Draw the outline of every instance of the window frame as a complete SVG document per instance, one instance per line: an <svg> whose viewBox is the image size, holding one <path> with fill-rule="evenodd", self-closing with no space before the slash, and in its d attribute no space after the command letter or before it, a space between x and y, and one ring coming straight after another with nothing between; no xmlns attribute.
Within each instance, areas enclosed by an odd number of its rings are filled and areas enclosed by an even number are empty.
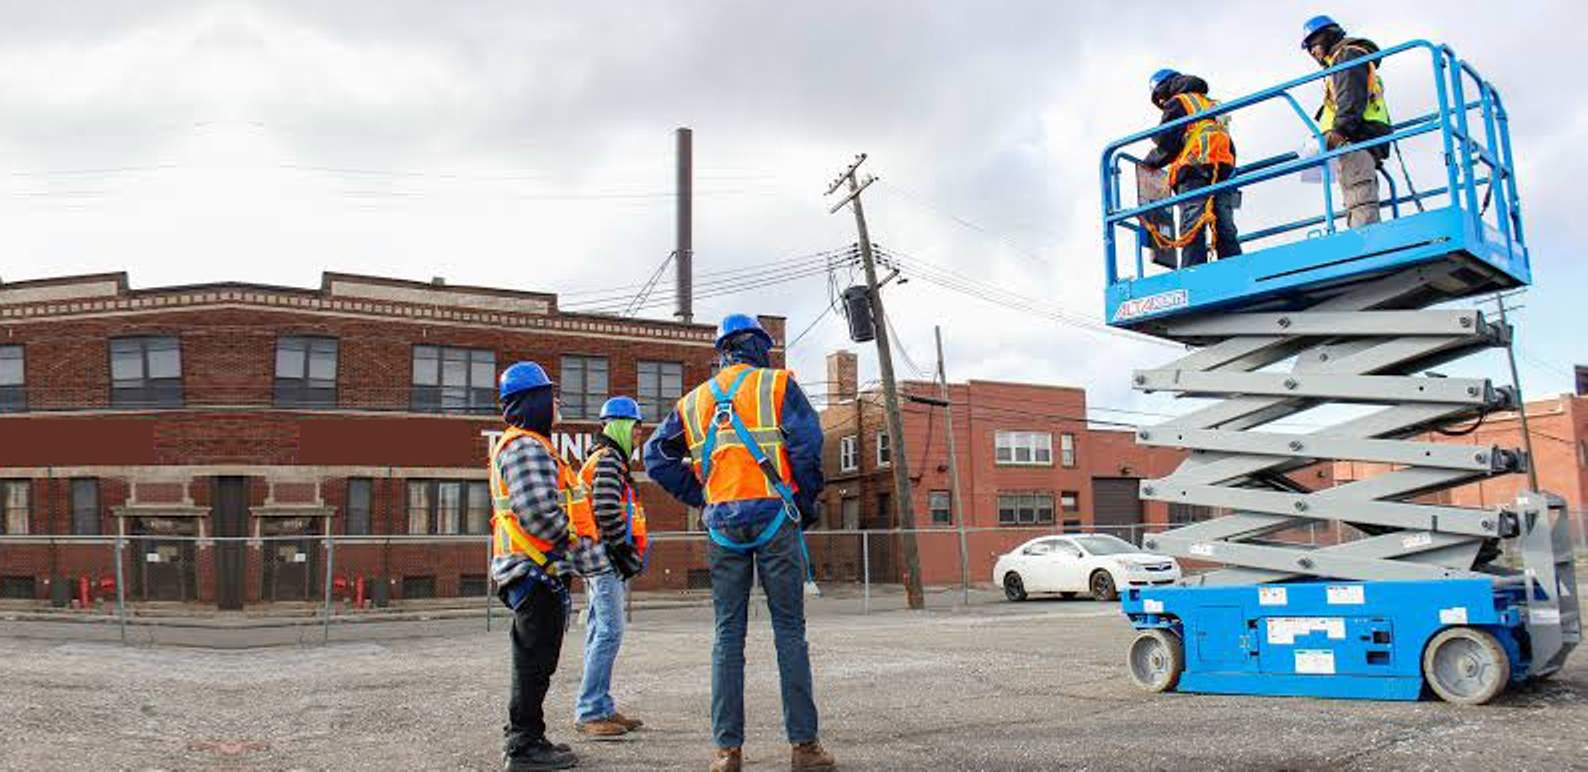
<svg viewBox="0 0 1588 772"><path fill-rule="evenodd" d="M603 355L565 354L560 357L559 383L560 411L564 420L599 421L600 407L611 395L611 358ZM597 392L590 388L591 363L600 362L604 384L602 390ZM575 368L578 372L577 378L572 374ZM576 368L569 367L576 363L580 366ZM577 380L578 388L572 386Z"/></svg>
<svg viewBox="0 0 1588 772"><path fill-rule="evenodd" d="M369 535L373 533L374 489L374 479L366 477L347 478L346 496L344 500L344 534L349 535ZM355 488L362 488L366 491L362 508L355 507Z"/></svg>
<svg viewBox="0 0 1588 772"><path fill-rule="evenodd" d="M27 374L25 345L20 344L0 345L0 360L14 360L17 364L18 378L15 383L0 382L0 414L27 412Z"/></svg>
<svg viewBox="0 0 1588 772"><path fill-rule="evenodd" d="M640 407L642 419L653 424L658 423L666 417L675 403L683 397L684 367L683 362L660 360L639 360L636 364L636 399ZM665 386L673 368L677 370L677 385L676 393L670 392ZM654 371L649 377L653 379L654 388L647 394L646 384L648 367Z"/></svg>
<svg viewBox="0 0 1588 772"><path fill-rule="evenodd" d="M859 471L858 456L858 435L853 434L841 436L839 446L839 472L855 472Z"/></svg>
<svg viewBox="0 0 1588 772"><path fill-rule="evenodd" d="M407 515L407 535L486 535L490 533L490 521L489 514L491 503L488 484L484 480L462 479L408 479L405 493L405 511ZM482 521L483 530L468 530L470 512L476 493L483 502L487 515ZM452 490L456 485L456 511L451 515L453 530L446 530L442 518L445 513L442 506L445 491ZM424 490L426 501L424 507L416 512L413 493L417 490ZM424 519L424 530L416 531L414 527L416 514Z"/></svg>
<svg viewBox="0 0 1588 772"><path fill-rule="evenodd" d="M497 413L497 358L494 349L424 343L412 345L411 357L410 385L411 391L410 407L415 412L428 413L476 415L488 415ZM462 363L463 380L461 384L448 384L448 362ZM433 360L434 383L423 383L421 377L421 361ZM490 377L486 380L476 367L489 364ZM421 356L427 352L434 352L433 356Z"/></svg>
<svg viewBox="0 0 1588 772"><path fill-rule="evenodd" d="M1051 491L999 491L997 495L998 526L1025 527L1051 525L1055 523L1054 497Z"/></svg>
<svg viewBox="0 0 1588 772"><path fill-rule="evenodd" d="M68 508L70 512L71 534L76 535L102 535L100 483L99 478L89 477L70 478L68 492ZM79 498L84 489L91 491L92 499L91 506L85 508Z"/></svg>
<svg viewBox="0 0 1588 772"><path fill-rule="evenodd" d="M876 458L876 466L881 467L886 467L891 466L891 442L889 433L885 430L881 430L876 433L876 450L875 454Z"/></svg>
<svg viewBox="0 0 1588 772"><path fill-rule="evenodd" d="M134 335L111 337L107 345L110 367L110 403L113 408L150 409L169 408L181 408L185 406L185 385L181 339L179 335ZM151 351L175 351L177 376L156 378L151 376ZM124 355L132 353L118 348L136 344L138 358L139 374L136 379L117 379L116 364L118 353ZM171 342L172 348L156 348L151 344ZM137 385L117 385L127 381L135 381Z"/></svg>
<svg viewBox="0 0 1588 772"><path fill-rule="evenodd" d="M1058 501L1059 510L1066 513L1079 512L1079 492L1072 490L1063 490L1059 492Z"/></svg>
<svg viewBox="0 0 1588 772"><path fill-rule="evenodd" d="M304 409L324 408L334 408L338 406L338 389L340 365L340 340L334 336L312 335L282 335L277 337L273 387L273 404L277 407ZM301 367L298 375L284 377L281 370L283 349L291 341L300 345ZM322 346L329 343L331 372L328 385L315 385L328 379L313 377L315 354L325 354L324 348L316 352L315 346Z"/></svg>
<svg viewBox="0 0 1588 772"><path fill-rule="evenodd" d="M0 535L28 535L31 531L31 519L33 503L32 480L28 478L0 478ZM20 506L13 506L13 490L22 490ZM20 529L13 527L13 517L19 518Z"/></svg>
<svg viewBox="0 0 1588 772"><path fill-rule="evenodd" d="M996 466L1012 466L1053 467L1052 432L1020 430L995 430L995 459ZM1022 450L1026 458L1021 460Z"/></svg>
<svg viewBox="0 0 1588 772"><path fill-rule="evenodd" d="M1063 468L1074 468L1076 464L1077 453L1076 448L1076 437L1074 433L1066 432L1060 434L1060 463Z"/></svg>
<svg viewBox="0 0 1588 772"><path fill-rule="evenodd" d="M953 525L953 515L951 490L928 490L928 511L932 525Z"/></svg>

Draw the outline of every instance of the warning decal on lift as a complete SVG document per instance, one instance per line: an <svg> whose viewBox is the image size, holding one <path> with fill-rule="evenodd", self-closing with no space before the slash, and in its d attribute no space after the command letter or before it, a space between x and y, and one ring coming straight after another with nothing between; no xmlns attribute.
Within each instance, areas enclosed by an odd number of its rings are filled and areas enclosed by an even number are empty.
<svg viewBox="0 0 1588 772"><path fill-rule="evenodd" d="M1365 603L1364 589L1362 585L1331 585L1326 588L1327 603L1333 605L1361 605Z"/></svg>
<svg viewBox="0 0 1588 772"><path fill-rule="evenodd" d="M1439 620L1442 625L1462 625L1467 624L1468 620L1467 607L1453 607L1439 610Z"/></svg>
<svg viewBox="0 0 1588 772"><path fill-rule="evenodd" d="M1266 619L1267 625L1267 643L1277 645L1292 645L1297 637L1308 635L1317 632L1323 632L1330 639L1341 640L1345 639L1345 626L1344 619L1339 617L1271 617Z"/></svg>
<svg viewBox="0 0 1588 772"><path fill-rule="evenodd" d="M1164 609L1163 601L1151 599L1143 599L1143 608L1144 612L1154 614L1161 614Z"/></svg>
<svg viewBox="0 0 1588 772"><path fill-rule="evenodd" d="M1334 652L1330 650L1313 650L1297 649L1295 653L1295 672L1299 674L1335 674Z"/></svg>
<svg viewBox="0 0 1588 772"><path fill-rule="evenodd" d="M1176 289L1141 298L1126 300L1117 307L1112 322L1119 322L1189 306L1189 295L1185 289Z"/></svg>
<svg viewBox="0 0 1588 772"><path fill-rule="evenodd" d="M1285 587L1259 587L1259 604L1263 606L1283 606L1288 604L1287 591Z"/></svg>
<svg viewBox="0 0 1588 772"><path fill-rule="evenodd" d="M1529 610L1529 620L1531 624L1542 625L1559 626L1561 618L1559 610L1550 608L1535 608Z"/></svg>

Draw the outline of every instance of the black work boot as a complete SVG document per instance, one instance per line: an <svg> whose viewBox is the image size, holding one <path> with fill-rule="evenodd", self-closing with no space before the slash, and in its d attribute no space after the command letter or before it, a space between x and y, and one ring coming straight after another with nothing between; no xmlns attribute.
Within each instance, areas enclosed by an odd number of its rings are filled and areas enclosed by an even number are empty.
<svg viewBox="0 0 1588 772"><path fill-rule="evenodd" d="M504 771L509 772L539 772L545 770L562 770L577 767L577 757L567 745L554 745L544 740L540 743L521 748L517 753L504 753Z"/></svg>

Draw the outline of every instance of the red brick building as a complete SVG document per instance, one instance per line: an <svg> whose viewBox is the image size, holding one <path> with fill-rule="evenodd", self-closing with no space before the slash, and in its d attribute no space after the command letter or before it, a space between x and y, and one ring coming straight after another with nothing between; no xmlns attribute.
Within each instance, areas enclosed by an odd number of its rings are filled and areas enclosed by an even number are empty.
<svg viewBox="0 0 1588 772"><path fill-rule="evenodd" d="M1563 395L1554 398L1529 402L1525 407L1540 487L1565 499L1570 510L1580 513L1588 509L1588 396ZM1476 430L1465 434L1428 433L1418 440L1488 446L1494 445L1507 449L1521 449L1523 445L1519 415L1514 411L1489 415ZM1439 502L1474 507L1491 507L1512 502L1519 491L1528 485L1527 474L1512 474L1484 480L1436 494ZM1382 465L1342 462L1336 465L1336 477L1342 482L1382 473ZM1457 426L1451 430L1464 431L1467 426Z"/></svg>
<svg viewBox="0 0 1588 772"><path fill-rule="evenodd" d="M974 533L968 538L972 581L985 581L994 556L1033 536L1032 528L1109 530L1129 540L1143 526L1190 519L1200 512L1171 512L1168 504L1139 499L1139 480L1168 475L1182 460L1183 452L1138 446L1131 431L1098 428L1087 421L1085 390L1071 387L984 381L950 384L948 397L953 406L962 500L967 528L995 530ZM837 529L877 529L897 527L891 465L881 392L858 390L855 355L844 350L829 355L823 424L826 437L824 467L828 485L823 497L825 527ZM919 538L924 581L943 582L958 580L958 540L952 516L944 409L906 399L901 403L917 527L944 529ZM893 545L871 546L872 577L896 575L898 568ZM907 381L900 384L902 394L940 399L939 388L927 382ZM853 555L816 555L818 566L830 559L832 571L842 575Z"/></svg>
<svg viewBox="0 0 1588 772"><path fill-rule="evenodd" d="M652 412L711 373L713 327L563 312L554 294L424 283L328 273L317 290L233 283L132 290L122 273L0 284L0 536L137 536L122 556L129 599L197 601L234 609L253 602L315 599L324 591L323 533L347 538L334 549L334 577L385 585L393 598L484 594L490 517L485 468L488 436L499 428L494 387L497 372L515 360L539 360L560 383L565 422L554 439L571 459L582 457L598 406L610 395L633 394ZM110 576L113 552L107 545L10 539L0 544L0 597L48 599L53 584ZM702 561L699 543L659 543L645 586L683 586ZM686 530L687 512L658 489L641 481L653 531ZM781 340L783 319L763 316L762 323Z"/></svg>

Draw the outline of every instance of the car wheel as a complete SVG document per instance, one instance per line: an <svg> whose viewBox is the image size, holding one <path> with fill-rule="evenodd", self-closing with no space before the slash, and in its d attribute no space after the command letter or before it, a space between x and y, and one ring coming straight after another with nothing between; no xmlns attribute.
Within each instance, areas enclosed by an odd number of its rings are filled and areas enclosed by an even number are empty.
<svg viewBox="0 0 1588 772"><path fill-rule="evenodd" d="M1025 600L1028 597L1022 580L1018 573L1014 572L1010 572L1004 576L1003 586L1006 597L1009 601L1018 602Z"/></svg>
<svg viewBox="0 0 1588 772"><path fill-rule="evenodd" d="M1103 601L1112 601L1118 598L1116 586L1110 573L1105 570L1096 570L1091 576L1089 582L1089 589L1094 600Z"/></svg>

